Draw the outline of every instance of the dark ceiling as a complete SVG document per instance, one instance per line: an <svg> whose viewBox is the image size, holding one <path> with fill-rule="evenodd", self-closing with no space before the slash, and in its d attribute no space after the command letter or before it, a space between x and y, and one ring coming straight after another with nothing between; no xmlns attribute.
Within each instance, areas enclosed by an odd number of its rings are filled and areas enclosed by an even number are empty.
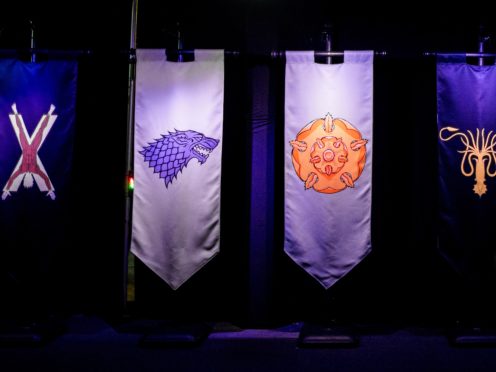
<svg viewBox="0 0 496 372"><path fill-rule="evenodd" d="M186 48L261 49L309 49L318 48L319 34L325 25L331 25L334 45L339 49L368 49L385 50L402 55L425 50L461 50L477 48L479 30L482 25L484 33L491 34L493 29L491 17L480 10L452 9L447 13L417 4L413 8L401 3L386 10L377 1L365 8L353 2L345 5L330 1L236 0L219 0L203 1L183 0L175 2L140 0L139 4L138 47L165 47L173 42L178 22L183 35ZM76 49L81 48L116 50L127 48L129 44L131 0L97 2L79 1L32 1L18 0L3 8L0 17L0 48L24 48L29 46L29 19L35 23L37 46L41 48Z"/></svg>

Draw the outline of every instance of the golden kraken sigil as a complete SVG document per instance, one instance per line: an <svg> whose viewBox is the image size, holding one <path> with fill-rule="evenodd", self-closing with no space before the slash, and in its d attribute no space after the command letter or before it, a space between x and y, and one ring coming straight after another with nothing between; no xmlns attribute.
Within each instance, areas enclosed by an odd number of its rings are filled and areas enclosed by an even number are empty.
<svg viewBox="0 0 496 372"><path fill-rule="evenodd" d="M350 123L342 118L334 119L328 113L325 118L321 118L314 120L304 127L297 135L295 140L289 141L292 146L292 162L297 175L305 183L305 189L312 188L316 191L329 194L336 193L348 187L353 188L357 179L361 176L366 160L366 145L368 140L362 138L361 133Z"/></svg>
<svg viewBox="0 0 496 372"><path fill-rule="evenodd" d="M460 132L458 128L447 126L439 130L439 138L443 141L448 141L455 137L459 137L465 149L457 152L463 154L460 166L461 173L466 177L470 177L475 175L475 183L473 189L474 193L480 197L487 192L487 187L485 183L486 175L490 177L496 176L496 152L495 148L496 142L496 134L492 130L485 134L485 129L476 129L475 138L473 132L467 129L467 134ZM449 136L444 136L444 132L449 132Z"/></svg>

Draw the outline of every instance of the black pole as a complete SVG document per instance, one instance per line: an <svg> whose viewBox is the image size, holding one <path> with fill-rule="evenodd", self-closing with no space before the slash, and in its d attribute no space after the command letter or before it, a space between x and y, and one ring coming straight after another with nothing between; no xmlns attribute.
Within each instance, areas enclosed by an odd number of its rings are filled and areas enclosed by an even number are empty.
<svg viewBox="0 0 496 372"><path fill-rule="evenodd" d="M326 55L325 60L325 64L331 64L332 62L332 57L331 57L330 53L332 49L331 29L330 25L325 25L323 30L322 33L322 40L324 44L324 51L330 54L329 55Z"/></svg>
<svg viewBox="0 0 496 372"><path fill-rule="evenodd" d="M484 66L484 56L483 58L485 47L485 43L489 40L489 36L480 35L479 40L479 47L478 52L480 55L480 57L478 59L478 65L480 66Z"/></svg>
<svg viewBox="0 0 496 372"><path fill-rule="evenodd" d="M32 20L28 20L29 25L30 29L30 44L31 58L31 62L34 63L36 62L36 54L34 50L35 50L35 39L34 28L34 24Z"/></svg>
<svg viewBox="0 0 496 372"><path fill-rule="evenodd" d="M122 286L122 297L121 304L124 311L127 309L128 301L134 300L134 290L132 290L131 296L128 297L128 285L130 273L134 278L134 267L132 268L133 272L131 274L129 268L129 260L131 232L132 213L132 202L133 192L130 183L133 176L133 158L134 140L135 108L136 58L136 45L137 23L138 0L133 0L132 4L131 15L130 40L129 62L128 75L128 99L126 156L125 195L124 241L123 260L123 266L122 271L123 275Z"/></svg>
<svg viewBox="0 0 496 372"><path fill-rule="evenodd" d="M177 62L184 62L184 58L182 52L184 46L183 43L183 38L181 34L180 24L181 23L177 22L176 27L177 27L176 34L176 42L177 58Z"/></svg>

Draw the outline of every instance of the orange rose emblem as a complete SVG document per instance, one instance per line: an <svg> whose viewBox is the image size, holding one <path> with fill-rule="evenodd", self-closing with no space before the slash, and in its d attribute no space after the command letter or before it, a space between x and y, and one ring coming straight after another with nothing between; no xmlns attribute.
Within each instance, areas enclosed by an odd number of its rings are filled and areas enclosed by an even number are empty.
<svg viewBox="0 0 496 372"><path fill-rule="evenodd" d="M294 168L298 176L305 184L305 189L312 188L316 191L329 194L341 191L347 187L353 187L356 180L361 176L366 160L366 139L362 139L361 133L347 121L343 119L333 119L329 113L325 118L316 119L303 128L297 135L295 140L290 141L293 148L292 153L292 160Z"/></svg>

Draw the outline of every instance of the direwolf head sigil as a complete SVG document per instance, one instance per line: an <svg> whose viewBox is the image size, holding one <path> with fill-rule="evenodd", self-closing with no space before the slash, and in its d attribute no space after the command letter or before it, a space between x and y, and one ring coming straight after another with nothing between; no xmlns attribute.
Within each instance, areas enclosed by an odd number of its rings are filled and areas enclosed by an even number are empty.
<svg viewBox="0 0 496 372"><path fill-rule="evenodd" d="M163 179L166 187L167 187L183 168L187 166L188 162L194 158L198 160L200 164L204 164L212 150L218 145L219 141L192 130L181 131L177 130L174 132L170 132L166 135L161 135L161 137L143 148L139 153L143 155L144 159L159 177Z"/></svg>

